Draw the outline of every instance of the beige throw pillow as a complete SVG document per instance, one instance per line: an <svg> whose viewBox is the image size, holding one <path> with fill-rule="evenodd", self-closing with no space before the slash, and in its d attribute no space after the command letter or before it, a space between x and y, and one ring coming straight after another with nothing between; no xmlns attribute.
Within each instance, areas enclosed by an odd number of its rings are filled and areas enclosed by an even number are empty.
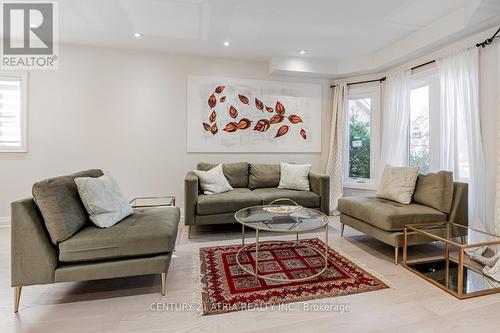
<svg viewBox="0 0 500 333"><path fill-rule="evenodd" d="M194 170L193 172L195 173L199 180L200 186L204 193L209 195L227 192L233 189L224 175L222 163L207 171Z"/></svg>
<svg viewBox="0 0 500 333"><path fill-rule="evenodd" d="M419 167L395 167L387 165L383 172L378 191L376 195L377 197L394 201L404 204L408 204L411 202L417 179Z"/></svg>
<svg viewBox="0 0 500 333"><path fill-rule="evenodd" d="M311 168L311 164L298 165L300 164L280 163L280 180L278 188L289 189L295 190L308 191L310 190L309 179L309 175Z"/></svg>
<svg viewBox="0 0 500 333"><path fill-rule="evenodd" d="M122 193L117 182L108 172L102 176L97 178L87 177L79 177L74 180L77 186L80 197L89 215L91 221L97 226L101 228L108 228L119 222L129 215L133 214L133 210L129 203Z"/></svg>
<svg viewBox="0 0 500 333"><path fill-rule="evenodd" d="M431 173L424 175L419 175L417 181L413 198L413 202L434 208L444 213L449 214L451 210L454 188L453 177L453 173L449 171L441 171L437 173Z"/></svg>

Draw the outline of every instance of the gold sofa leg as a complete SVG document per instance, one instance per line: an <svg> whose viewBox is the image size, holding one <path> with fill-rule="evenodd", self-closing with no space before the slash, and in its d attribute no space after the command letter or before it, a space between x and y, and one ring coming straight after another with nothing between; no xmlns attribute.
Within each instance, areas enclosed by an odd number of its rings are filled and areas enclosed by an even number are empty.
<svg viewBox="0 0 500 333"><path fill-rule="evenodd" d="M342 238L344 234L345 224L341 223L341 236Z"/></svg>
<svg viewBox="0 0 500 333"><path fill-rule="evenodd" d="M162 296L165 296L166 294L166 273L161 273L161 292Z"/></svg>
<svg viewBox="0 0 500 333"><path fill-rule="evenodd" d="M398 265L399 249L398 247L393 248L395 249L395 257L394 255L395 262L394 260L395 265Z"/></svg>
<svg viewBox="0 0 500 333"><path fill-rule="evenodd" d="M18 311L20 300L21 293L22 287L23 286L17 286L15 287L14 288L14 312L17 313Z"/></svg>

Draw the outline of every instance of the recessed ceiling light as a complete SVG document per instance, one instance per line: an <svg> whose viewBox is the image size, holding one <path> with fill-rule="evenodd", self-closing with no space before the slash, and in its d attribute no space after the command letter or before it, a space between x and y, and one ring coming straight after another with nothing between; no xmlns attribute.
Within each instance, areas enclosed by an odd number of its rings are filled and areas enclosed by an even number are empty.
<svg viewBox="0 0 500 333"><path fill-rule="evenodd" d="M224 41L223 44L225 46L230 46L230 42L228 41Z"/></svg>
<svg viewBox="0 0 500 333"><path fill-rule="evenodd" d="M132 35L134 35L134 37L139 38L143 37L143 34L138 32L136 32Z"/></svg>
<svg viewBox="0 0 500 333"><path fill-rule="evenodd" d="M303 55L307 53L307 50L303 49L304 50L300 50L299 52L302 56Z"/></svg>

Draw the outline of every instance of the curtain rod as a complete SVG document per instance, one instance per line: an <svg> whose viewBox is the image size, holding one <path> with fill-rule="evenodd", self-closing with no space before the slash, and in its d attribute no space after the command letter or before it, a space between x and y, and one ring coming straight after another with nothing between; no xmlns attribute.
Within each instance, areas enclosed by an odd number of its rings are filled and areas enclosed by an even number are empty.
<svg viewBox="0 0 500 333"><path fill-rule="evenodd" d="M491 38L486 39L485 41L476 44L476 47L481 47L483 48L491 44L496 38L500 38L499 34L500 32L500 27L494 34ZM367 83L378 82L380 83L386 80L386 77L381 77L383 78L370 80L356 82L348 83L347 86ZM412 67L410 70L414 70L428 65L436 62L436 60L432 60L425 63ZM336 86L331 84L330 88L334 88Z"/></svg>

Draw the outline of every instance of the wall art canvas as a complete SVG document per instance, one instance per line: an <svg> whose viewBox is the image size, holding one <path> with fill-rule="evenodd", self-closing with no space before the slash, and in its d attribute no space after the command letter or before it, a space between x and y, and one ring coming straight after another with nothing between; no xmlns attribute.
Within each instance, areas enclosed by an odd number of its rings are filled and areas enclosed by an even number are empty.
<svg viewBox="0 0 500 333"><path fill-rule="evenodd" d="M321 85L217 77L201 76L188 76L187 152L321 152Z"/></svg>

